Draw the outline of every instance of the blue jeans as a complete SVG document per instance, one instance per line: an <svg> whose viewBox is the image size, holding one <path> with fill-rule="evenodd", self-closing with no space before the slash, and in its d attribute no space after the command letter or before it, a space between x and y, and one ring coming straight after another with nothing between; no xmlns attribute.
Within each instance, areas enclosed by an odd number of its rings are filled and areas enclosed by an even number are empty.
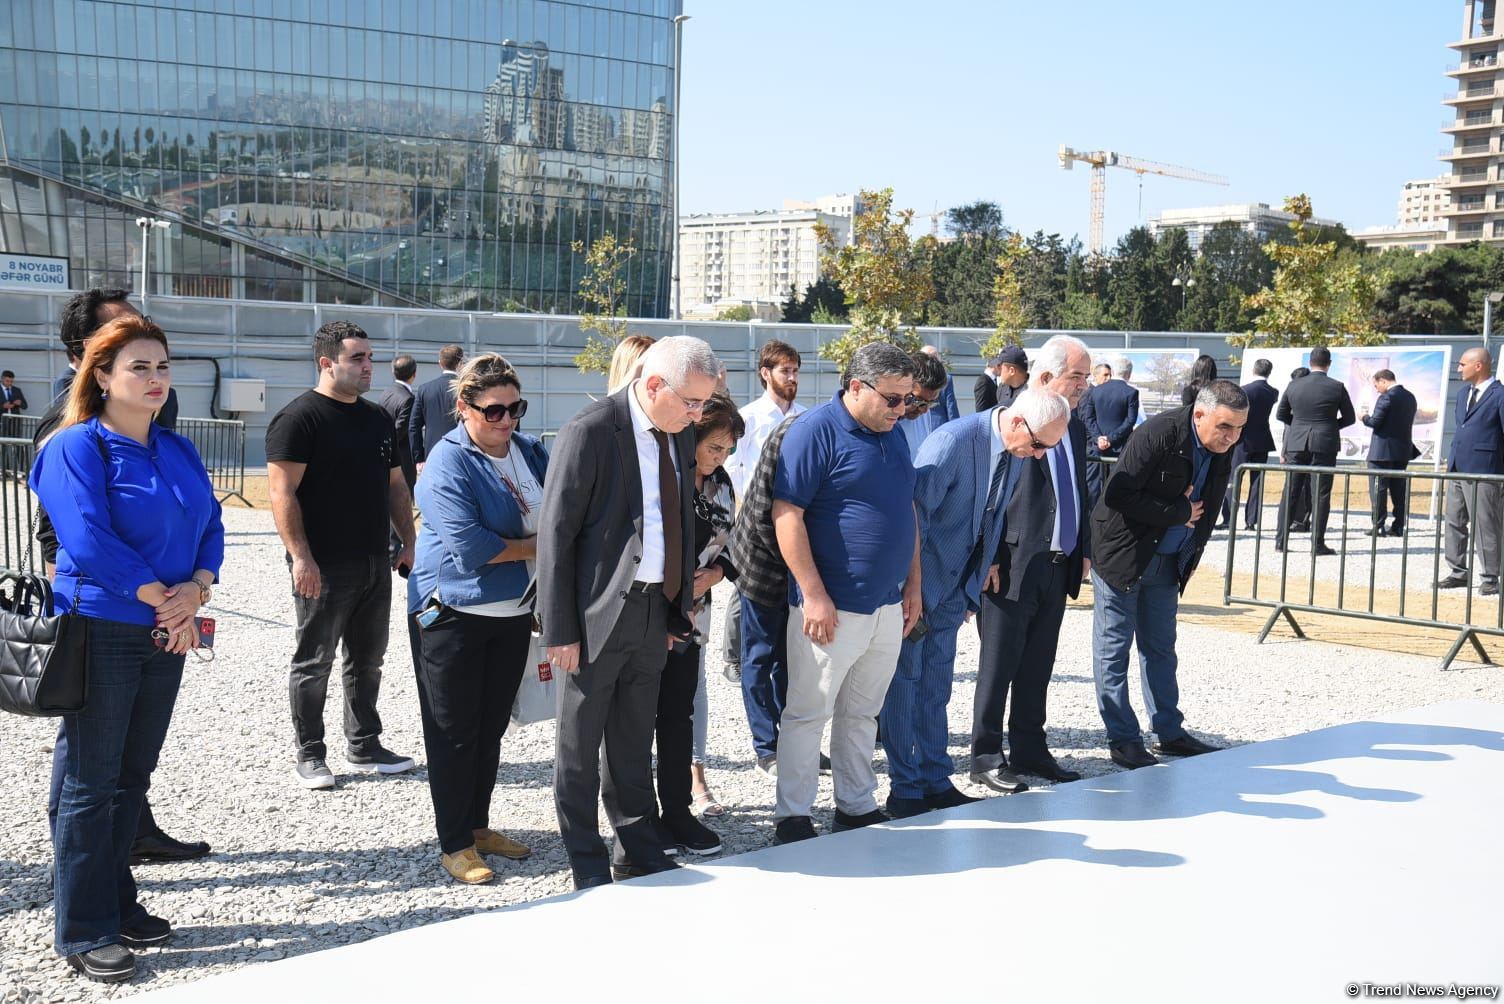
<svg viewBox="0 0 1504 1004"><path fill-rule="evenodd" d="M891 793L899 798L916 799L944 793L950 786L954 763L948 752L949 735L947 709L952 687L958 632L965 619L967 605L964 590L957 588L935 607L923 611L928 630L918 641L903 641L895 674L890 683L880 717L881 737L888 759Z"/></svg>
<svg viewBox="0 0 1504 1004"><path fill-rule="evenodd" d="M789 607L785 604L776 607L764 607L742 595L741 600L741 679L745 708L752 737L755 757L762 758L776 755L779 725L785 704L788 682L786 631Z"/></svg>
<svg viewBox="0 0 1504 1004"><path fill-rule="evenodd" d="M89 684L86 710L63 718L67 746L55 833L55 950L61 955L76 954L119 942L121 927L145 916L127 863L143 802L170 722L185 659L154 647L149 627L90 618L89 623Z"/></svg>
<svg viewBox="0 0 1504 1004"><path fill-rule="evenodd" d="M1155 555L1140 580L1127 591L1117 591L1092 570L1094 604L1093 637L1093 669L1099 710L1106 726L1109 743L1143 741L1140 726L1130 704L1127 675L1130 652L1136 639L1144 693L1152 728L1161 743L1184 737L1183 716L1178 708L1176 633L1179 587L1175 555Z"/></svg>

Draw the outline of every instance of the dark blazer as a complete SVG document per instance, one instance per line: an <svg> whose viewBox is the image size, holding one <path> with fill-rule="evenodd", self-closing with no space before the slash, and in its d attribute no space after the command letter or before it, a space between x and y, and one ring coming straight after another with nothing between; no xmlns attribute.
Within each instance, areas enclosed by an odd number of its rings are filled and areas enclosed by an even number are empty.
<svg viewBox="0 0 1504 1004"><path fill-rule="evenodd" d="M1342 444L1340 430L1356 423L1356 412L1345 385L1320 371L1315 371L1289 384L1277 408L1277 418L1288 425L1282 451L1287 454L1301 451L1315 453L1340 454Z"/></svg>
<svg viewBox="0 0 1504 1004"><path fill-rule="evenodd" d="M393 422L395 447L398 464L411 491L416 479L416 474L409 436L410 419L414 408L415 394L402 383L395 383L381 394L378 404Z"/></svg>
<svg viewBox="0 0 1504 1004"><path fill-rule="evenodd" d="M562 427L552 448L537 537L537 611L542 627L540 644L546 647L581 643L584 664L597 660L617 623L641 558L643 521L641 479L628 398L632 383L617 392L587 405ZM695 434L692 424L673 437L678 453L683 534L679 611L687 623L692 606Z"/></svg>
<svg viewBox="0 0 1504 1004"><path fill-rule="evenodd" d="M424 462L428 452L457 424L454 416L455 396L453 387L457 374L445 372L439 376L418 386L414 393L414 402L408 426L411 455L414 463Z"/></svg>
<svg viewBox="0 0 1504 1004"><path fill-rule="evenodd" d="M24 394L19 384L13 384L10 389L11 399L18 403L19 407L13 409L5 414L19 414L24 412L28 408L28 403ZM4 389L0 387L0 400L4 400Z"/></svg>
<svg viewBox="0 0 1504 1004"><path fill-rule="evenodd" d="M1246 452L1269 454L1275 448L1270 421L1271 415L1280 397L1279 393L1265 378L1258 378L1241 387L1249 401L1248 419L1239 442Z"/></svg>
<svg viewBox="0 0 1504 1004"><path fill-rule="evenodd" d="M1462 473L1485 474L1504 474L1504 387L1496 379L1481 395L1470 412L1467 408L1467 399L1472 387L1464 386L1459 394L1455 411L1456 418L1455 429L1448 456L1448 470Z"/></svg>
<svg viewBox="0 0 1504 1004"><path fill-rule="evenodd" d="M1078 407L1078 414L1087 431L1087 449L1092 456L1098 455L1097 438L1104 437L1110 441L1110 454L1121 450L1135 427L1139 411L1139 393L1130 383L1118 377L1092 388Z"/></svg>
<svg viewBox="0 0 1504 1004"><path fill-rule="evenodd" d="M65 370L62 375L56 378L53 384L52 391L52 397L55 400L65 394L71 386L75 371L70 368Z"/></svg>
<svg viewBox="0 0 1504 1004"><path fill-rule="evenodd" d="M1188 523L1193 506L1184 493L1194 478L1191 418L1192 407L1184 406L1158 414L1145 422L1129 440L1106 485L1092 517L1092 556L1094 570L1113 588L1124 592L1139 582L1167 528ZM1201 496L1205 508L1193 530L1192 558L1180 574L1181 593L1198 565L1219 513L1231 470L1231 452L1213 455Z"/></svg>
<svg viewBox="0 0 1504 1004"><path fill-rule="evenodd" d="M976 380L974 386L974 397L975 411L980 412L990 409L997 405L998 391L998 385L992 375L984 371Z"/></svg>
<svg viewBox="0 0 1504 1004"><path fill-rule="evenodd" d="M996 402L997 406L1005 408L1011 407L1012 403L1017 396L1026 387L1027 383L1019 387L1013 387L1005 383L996 385Z"/></svg>
<svg viewBox="0 0 1504 1004"><path fill-rule="evenodd" d="M1001 538L994 559L999 568L1000 594L1013 602L1019 599L1024 580L1048 560L1058 500L1048 458L1022 460L1013 456L1009 462L1026 464L1006 512ZM1076 509L1080 524L1076 547L1066 563L1067 594L1074 599L1079 594L1084 568L1083 558L1090 558L1090 515L1087 511L1086 460L1087 428L1078 418L1073 417L1068 426L1075 472Z"/></svg>
<svg viewBox="0 0 1504 1004"><path fill-rule="evenodd" d="M1372 429L1368 460L1372 462L1397 462L1408 464L1415 456L1412 432L1417 409L1416 397L1404 387L1396 384L1378 398L1372 412L1361 420Z"/></svg>

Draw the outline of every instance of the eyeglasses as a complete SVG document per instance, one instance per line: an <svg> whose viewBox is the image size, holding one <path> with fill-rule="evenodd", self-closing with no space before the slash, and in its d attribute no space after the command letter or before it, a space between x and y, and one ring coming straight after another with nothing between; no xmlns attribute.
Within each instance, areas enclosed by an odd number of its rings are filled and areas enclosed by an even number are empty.
<svg viewBox="0 0 1504 1004"><path fill-rule="evenodd" d="M1031 438L1031 449L1038 451L1050 451L1054 446L1044 444L1034 433L1026 418L1020 417Z"/></svg>
<svg viewBox="0 0 1504 1004"><path fill-rule="evenodd" d="M926 411L939 403L939 398L927 399L914 395L909 395L914 398L911 406L922 412Z"/></svg>
<svg viewBox="0 0 1504 1004"><path fill-rule="evenodd" d="M906 395L893 395L883 394L871 383L864 379L858 378L861 383L874 391L884 402L887 408L891 410L903 407L907 408L922 400L911 393Z"/></svg>
<svg viewBox="0 0 1504 1004"><path fill-rule="evenodd" d="M679 392L665 381L663 386L677 397L689 412L703 411L707 403L707 399L692 399L686 398Z"/></svg>
<svg viewBox="0 0 1504 1004"><path fill-rule="evenodd" d="M504 413L509 415L514 422L520 419L526 414L528 403L526 399L521 399L509 405L501 404L494 404L481 408L471 402L467 402L468 406L482 416L485 422L492 424L498 423Z"/></svg>
<svg viewBox="0 0 1504 1004"><path fill-rule="evenodd" d="M728 457L735 454L737 448L735 444L728 447L720 446L712 443L705 446L713 457Z"/></svg>

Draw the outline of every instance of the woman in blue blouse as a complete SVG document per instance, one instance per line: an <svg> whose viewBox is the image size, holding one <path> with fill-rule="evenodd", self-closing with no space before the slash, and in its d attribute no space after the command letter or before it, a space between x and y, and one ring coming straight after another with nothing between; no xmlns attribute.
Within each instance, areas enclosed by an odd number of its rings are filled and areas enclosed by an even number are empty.
<svg viewBox="0 0 1504 1004"><path fill-rule="evenodd" d="M515 431L527 408L518 375L502 356L490 352L469 360L455 380L457 425L431 451L415 490L423 524L409 581L409 610L416 618L419 656L416 669L430 785L444 869L458 881L476 884L494 877L481 853L521 860L531 849L489 828L489 808L498 770L500 744L526 666L533 616L535 539L548 455L537 439Z"/></svg>
<svg viewBox="0 0 1504 1004"><path fill-rule="evenodd" d="M89 685L86 709L62 720L68 746L54 836L55 948L73 967L95 981L117 982L136 974L132 949L170 938L171 924L142 907L128 865L128 853L146 791L170 722L187 650L198 643L193 617L208 599L222 561L224 543L220 507L192 442L153 423L171 384L167 339L159 328L141 316L124 316L106 324L89 341L58 430L41 446L29 482L53 521L60 547L54 584L57 612L72 610L87 618L89 637Z"/></svg>

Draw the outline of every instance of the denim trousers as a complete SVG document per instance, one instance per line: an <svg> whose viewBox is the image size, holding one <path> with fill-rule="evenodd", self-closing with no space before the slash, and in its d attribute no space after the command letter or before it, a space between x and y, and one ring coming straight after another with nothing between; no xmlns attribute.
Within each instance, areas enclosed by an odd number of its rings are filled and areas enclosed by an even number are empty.
<svg viewBox="0 0 1504 1004"><path fill-rule="evenodd" d="M127 860L147 789L169 726L182 675L184 659L154 646L150 627L89 618L89 686L85 710L63 718L67 744L54 838L55 949L61 956L81 953L119 942L121 927L145 916Z"/></svg>
<svg viewBox="0 0 1504 1004"><path fill-rule="evenodd" d="M295 593L296 641L289 678L290 705L299 760L327 757L323 716L330 674L336 652L343 644L342 677L345 735L350 752L370 753L378 746L382 725L376 708L381 680L381 669L388 641L391 595L391 569L384 555L373 555L368 558L320 564L321 588L318 597L309 599Z"/></svg>
<svg viewBox="0 0 1504 1004"><path fill-rule="evenodd" d="M964 589L958 586L924 613L928 631L916 641L904 640L893 679L888 687L880 718L880 733L888 759L891 793L900 798L915 799L942 794L952 787L953 760L948 751L949 739L947 708L951 696L958 632L966 618L967 600Z"/></svg>
<svg viewBox="0 0 1504 1004"><path fill-rule="evenodd" d="M759 758L777 755L779 724L785 704L788 685L788 666L786 636L789 606L768 607L755 603L743 593L740 597L741 613L741 679L745 710L752 737L754 755Z"/></svg>
<svg viewBox="0 0 1504 1004"><path fill-rule="evenodd" d="M1161 743L1184 737L1183 718L1178 706L1176 635L1179 589L1176 555L1155 555L1141 579L1125 592L1108 585L1093 568L1092 575L1094 602L1093 637L1093 668L1099 711L1105 723L1109 744L1142 740L1139 722L1130 704L1127 674L1130 653L1136 641L1146 706L1151 718L1151 727Z"/></svg>

